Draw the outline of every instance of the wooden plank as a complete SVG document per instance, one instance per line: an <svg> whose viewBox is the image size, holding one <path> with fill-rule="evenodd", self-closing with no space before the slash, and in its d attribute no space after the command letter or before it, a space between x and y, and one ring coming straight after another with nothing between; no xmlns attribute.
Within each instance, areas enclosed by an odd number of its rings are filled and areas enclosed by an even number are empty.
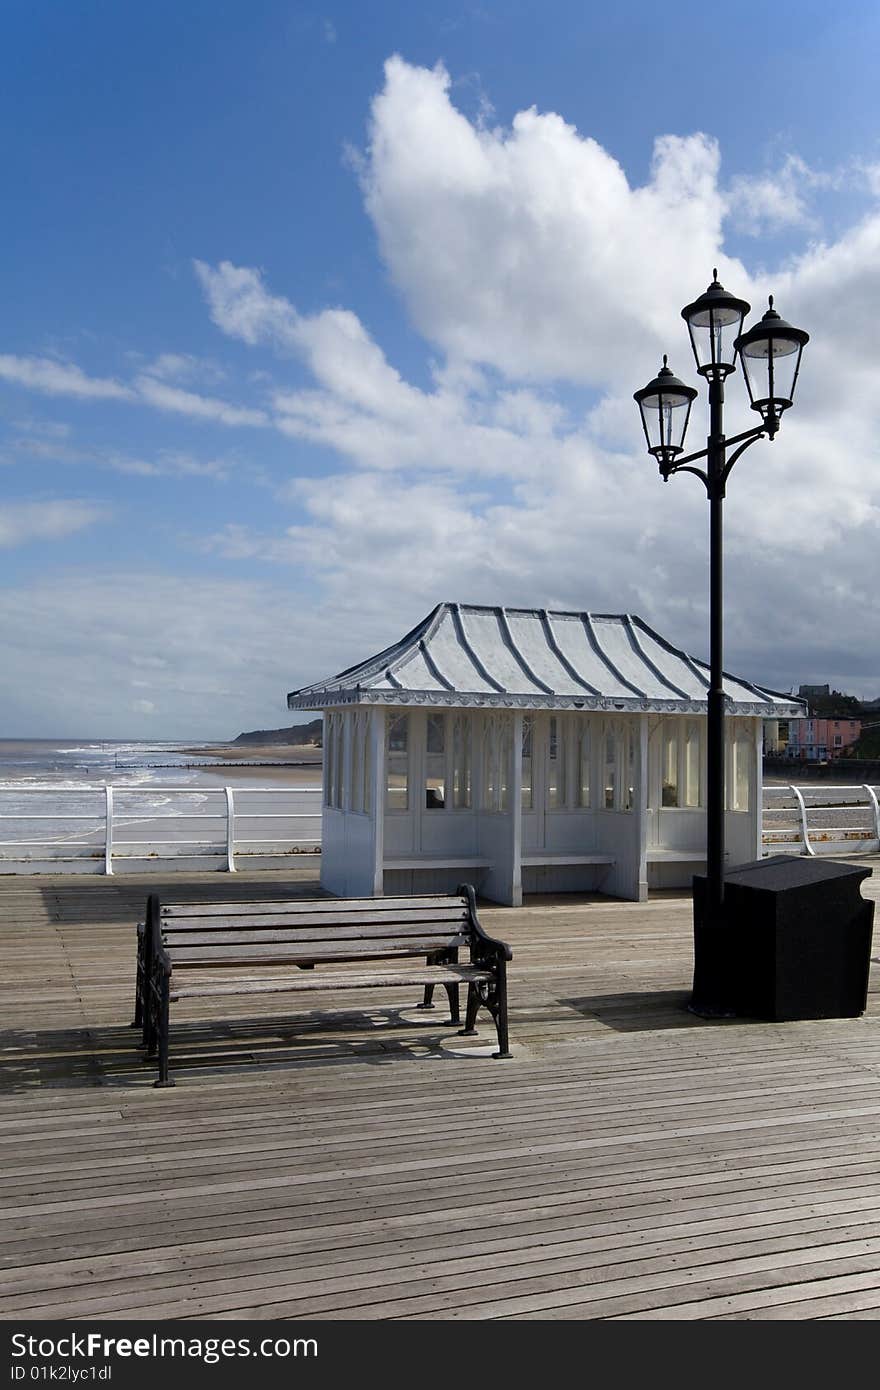
<svg viewBox="0 0 880 1390"><path fill-rule="evenodd" d="M162 918L161 927L163 933L170 932L221 930L233 928L259 930L283 927L293 930L330 931L348 926L364 929L413 925L422 925L426 930L439 929L468 921L468 912L457 906L444 909L413 909L408 912L398 909L393 912L357 913L314 914L275 913L258 915L246 914L225 914L206 919L200 916L188 917Z"/></svg>
<svg viewBox="0 0 880 1390"><path fill-rule="evenodd" d="M432 953L442 949L459 949L468 945L468 937L455 935L446 937L437 936L358 942L342 942L338 944L314 942L295 943L251 942L221 946L209 944L199 946L189 943L172 947L169 952L173 969L230 966L241 964L285 964L296 961L325 963L364 959L379 959Z"/></svg>
<svg viewBox="0 0 880 1390"><path fill-rule="evenodd" d="M272 922L258 927L237 926L232 918L223 920L208 927L191 925L181 929L175 926L162 926L162 939L170 945L193 943L210 944L212 940L219 944L229 939L258 942L278 940L310 942L326 942L392 939L415 937L464 935L461 919L440 923L391 923L375 926L352 925L341 927L334 925L296 927Z"/></svg>
<svg viewBox="0 0 880 1390"><path fill-rule="evenodd" d="M342 990L372 987L379 989L402 986L420 986L428 984L465 983L492 978L488 972L468 967L424 967L408 971L392 972L376 970L365 973L342 972L332 978L319 974L307 974L276 981L238 979L235 984L211 986L187 986L182 989L173 988L173 998L181 1000L239 994Z"/></svg>
<svg viewBox="0 0 880 1390"><path fill-rule="evenodd" d="M160 896L161 915L170 917L181 916L207 916L244 913L256 915L278 911L292 914L301 913L306 915L326 913L333 915L339 912L395 911L399 905L408 910L412 907L427 909L443 909L459 903L466 903L466 899L453 895L415 895L404 897L388 896L356 899L331 897L315 899L256 900L188 903L174 902L163 904Z"/></svg>

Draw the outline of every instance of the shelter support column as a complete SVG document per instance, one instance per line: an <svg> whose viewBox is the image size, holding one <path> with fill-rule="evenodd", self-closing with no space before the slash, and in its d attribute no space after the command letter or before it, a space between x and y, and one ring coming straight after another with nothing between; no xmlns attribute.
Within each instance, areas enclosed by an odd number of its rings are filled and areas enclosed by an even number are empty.
<svg viewBox="0 0 880 1390"><path fill-rule="evenodd" d="M372 709L370 713L370 724L369 743L370 755L369 764L371 780L371 803L373 883L372 894L380 897L384 891L384 868L385 777L386 715L384 708L380 706Z"/></svg>
<svg viewBox="0 0 880 1390"><path fill-rule="evenodd" d="M763 723L757 718L754 722L755 728L755 744L752 781L753 793L751 808L755 841L755 859L761 859L764 853L763 838Z"/></svg>
<svg viewBox="0 0 880 1390"><path fill-rule="evenodd" d="M514 713L513 720L511 796L511 906L521 906L522 902L522 757L523 715L521 711Z"/></svg>
<svg viewBox="0 0 880 1390"><path fill-rule="evenodd" d="M636 901L643 902L647 900L648 889L647 853L649 821L648 803L649 793L649 739L648 714L641 714L638 718L638 747L639 751L636 795L634 799L634 812L637 818L636 831L636 838L638 861L636 891Z"/></svg>
<svg viewBox="0 0 880 1390"><path fill-rule="evenodd" d="M478 744L481 750L479 778L476 785L479 796L478 827L478 850L491 864L481 881L481 892L490 900L506 906L520 906L522 901L521 868L521 759L522 713L492 712L483 713Z"/></svg>

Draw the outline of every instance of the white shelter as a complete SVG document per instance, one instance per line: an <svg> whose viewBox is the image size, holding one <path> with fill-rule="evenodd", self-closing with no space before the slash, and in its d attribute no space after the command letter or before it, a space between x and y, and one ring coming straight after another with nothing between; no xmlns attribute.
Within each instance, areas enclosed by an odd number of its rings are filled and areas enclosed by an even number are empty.
<svg viewBox="0 0 880 1390"><path fill-rule="evenodd" d="M708 666L672 646L636 616L442 604L394 645L340 674L289 694L290 709L324 710L324 779L321 883L328 891L345 896L448 891L465 879L494 901L519 906L523 892L596 891L642 901L651 887L685 886L706 862L706 741ZM762 720L803 714L803 702L727 675L726 851L729 866L761 857Z"/></svg>

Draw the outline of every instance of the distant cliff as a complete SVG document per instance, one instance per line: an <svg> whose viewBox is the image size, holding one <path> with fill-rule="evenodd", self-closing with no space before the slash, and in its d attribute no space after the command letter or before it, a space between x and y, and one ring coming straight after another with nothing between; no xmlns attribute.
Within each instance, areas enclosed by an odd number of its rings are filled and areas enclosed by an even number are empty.
<svg viewBox="0 0 880 1390"><path fill-rule="evenodd" d="M322 719L319 718L308 723L272 730L259 730L240 733L232 742L233 745L243 745L266 746L275 744L288 746L321 745Z"/></svg>

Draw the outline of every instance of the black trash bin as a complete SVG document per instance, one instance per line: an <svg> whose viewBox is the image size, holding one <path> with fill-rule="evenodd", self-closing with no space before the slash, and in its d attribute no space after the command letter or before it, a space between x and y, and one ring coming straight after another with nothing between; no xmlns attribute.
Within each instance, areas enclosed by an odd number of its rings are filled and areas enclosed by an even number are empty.
<svg viewBox="0 0 880 1390"><path fill-rule="evenodd" d="M790 855L777 855L733 868L725 874L723 926L706 924L704 911L706 876L694 876L695 971L693 1009L709 1014L727 1014L778 1021L859 1016L866 1008L874 903L861 897L860 883L871 875L870 867Z"/></svg>

